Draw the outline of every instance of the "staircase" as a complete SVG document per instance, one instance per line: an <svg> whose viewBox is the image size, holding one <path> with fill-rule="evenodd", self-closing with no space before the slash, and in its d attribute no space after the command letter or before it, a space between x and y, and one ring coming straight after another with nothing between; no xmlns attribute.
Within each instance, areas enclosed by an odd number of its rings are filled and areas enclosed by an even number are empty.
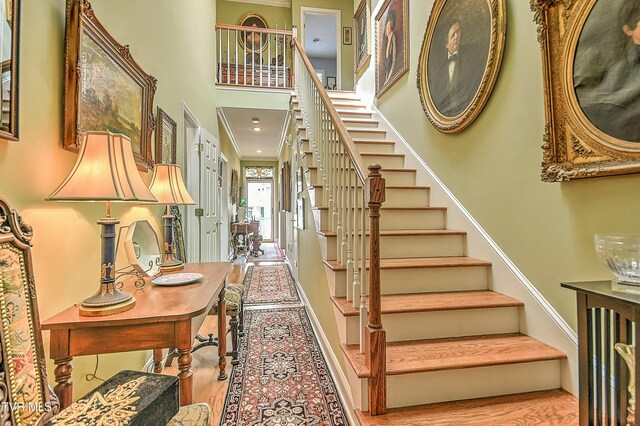
<svg viewBox="0 0 640 426"><path fill-rule="evenodd" d="M380 272L382 324L386 333L387 414L373 416L368 413L368 382L372 376L361 347L362 332L361 309L350 295L352 285L347 283L348 267L340 259L338 233L330 231L331 207L324 204L325 190L318 168L316 147L311 146L302 109L297 99L291 100L303 153L302 162L340 334L352 399L358 419L362 425L513 424L578 424L576 398L561 389L561 361L566 358L565 354L520 332L520 315L525 306L518 300L490 290L491 263L466 256L466 234L464 230L447 229L447 208L429 205L430 188L416 185L417 170L406 168L404 155L395 153L395 142L389 139L372 112L351 92L332 91L328 94L365 164L378 163L386 183L386 198L380 210ZM361 222L364 203L351 203L348 210L358 210L349 214ZM365 245L369 247L369 231Z"/></svg>

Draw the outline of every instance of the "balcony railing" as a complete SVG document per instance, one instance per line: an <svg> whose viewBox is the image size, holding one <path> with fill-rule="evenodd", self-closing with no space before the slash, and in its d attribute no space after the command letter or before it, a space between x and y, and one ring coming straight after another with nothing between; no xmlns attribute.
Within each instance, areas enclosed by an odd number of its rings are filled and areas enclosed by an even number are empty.
<svg viewBox="0 0 640 426"><path fill-rule="evenodd" d="M218 60L217 75L217 84L235 86L291 89L293 85L293 65L292 44L293 32L288 30L266 29L233 25L216 24L217 40L217 56Z"/></svg>

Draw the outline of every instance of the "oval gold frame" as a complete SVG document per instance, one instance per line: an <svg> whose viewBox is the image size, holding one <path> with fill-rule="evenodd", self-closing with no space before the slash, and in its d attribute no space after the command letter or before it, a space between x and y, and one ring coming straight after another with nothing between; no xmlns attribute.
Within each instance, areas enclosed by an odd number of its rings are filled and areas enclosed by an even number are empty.
<svg viewBox="0 0 640 426"><path fill-rule="evenodd" d="M590 14L598 0L588 0L581 2L574 0L563 2L556 0L530 0L534 18L537 24L538 40L541 45L546 116L541 179L548 182L558 182L581 178L614 175L640 172L640 143L624 141L609 135L598 129L588 118L580 106L575 92L573 80L575 55L580 36Z"/></svg>
<svg viewBox="0 0 640 426"><path fill-rule="evenodd" d="M417 79L417 84L423 109L428 118L435 128L443 133L457 133L469 126L479 115L490 96L498 76L504 52L506 29L506 0L486 0L491 16L491 33L488 58L483 75L476 93L467 107L458 115L451 117L443 115L436 107L431 96L427 75L428 56L437 22L444 7L447 2L457 0L436 0L431 11L423 40L418 62Z"/></svg>
<svg viewBox="0 0 640 426"><path fill-rule="evenodd" d="M268 47L269 41L268 36L265 43L264 39L261 35L261 49L253 49L245 48L245 44L243 36L238 38L238 42L243 50L249 53L253 53L258 52L262 50L263 51ZM247 19L252 18L256 18L263 23L265 27L259 29L268 29L268 23L264 17L258 14L254 13L247 13L240 19L238 25L241 26L245 26L244 23Z"/></svg>

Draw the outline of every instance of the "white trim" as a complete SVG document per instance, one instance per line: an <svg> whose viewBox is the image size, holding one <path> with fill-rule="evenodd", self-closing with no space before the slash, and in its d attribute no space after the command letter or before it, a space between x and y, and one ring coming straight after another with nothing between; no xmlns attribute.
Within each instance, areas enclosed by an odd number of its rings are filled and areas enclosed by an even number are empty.
<svg viewBox="0 0 640 426"><path fill-rule="evenodd" d="M200 189L200 157L196 149L191 140L186 139L187 134L186 131L187 127L195 129L194 139L198 144L200 140L201 127L199 121L186 104L185 102L181 102L182 111L181 118L184 151L185 175L187 190L193 195L197 194L197 202L199 203L201 198ZM187 260L191 262L196 262L200 261L200 224L199 220L195 215L195 209L198 205L186 205L184 219L185 223L185 242L187 249ZM194 179L191 175L191 167L197 168L197 182L191 181Z"/></svg>
<svg viewBox="0 0 640 426"><path fill-rule="evenodd" d="M261 86L258 88L254 88L250 86L240 86L220 85L216 85L216 90L227 91L251 92L268 93L280 93L278 94L287 93L294 94L294 90L284 89L278 89L265 87ZM279 109L277 108L271 108L274 109Z"/></svg>
<svg viewBox="0 0 640 426"><path fill-rule="evenodd" d="M346 397L351 394L348 380L341 368L338 360L336 356L310 303L299 281L296 278L296 286L301 299L310 319L311 324L318 341L321 350L327 363L327 367L336 386L339 397L349 424L356 425L360 424L355 417L355 411L349 397ZM291 264L287 256L284 257L290 270L291 270Z"/></svg>
<svg viewBox="0 0 640 426"><path fill-rule="evenodd" d="M231 129L227 119L222 108L217 108L217 113L223 125L224 129L228 136L236 153L240 159L242 159L238 145L234 135Z"/></svg>
<svg viewBox="0 0 640 426"><path fill-rule="evenodd" d="M308 13L322 14L335 15L337 28L336 27L337 36L336 40L337 44L336 53L336 63L337 85L339 89L342 89L341 71L342 55L342 29L341 10L333 9L310 7L303 7L300 8L301 12L301 24L299 40L301 41L303 48L306 48L305 43L304 30L305 32L305 13L310 12Z"/></svg>
<svg viewBox="0 0 640 426"><path fill-rule="evenodd" d="M226 1L245 3L250 3L277 7L281 7L290 8L291 6L291 0L228 0Z"/></svg>
<svg viewBox="0 0 640 426"><path fill-rule="evenodd" d="M287 137L287 131L289 127L291 120L291 118L292 114L290 108L287 112L286 117L284 121L278 146L276 158L280 159L281 152L285 144L285 141Z"/></svg>
<svg viewBox="0 0 640 426"><path fill-rule="evenodd" d="M402 143L408 149L421 165L423 168L438 185L446 195L455 205L501 259L508 267L526 289L562 330L568 338L572 340L577 347L578 341L577 335L555 309L517 267L498 245L467 210L449 189L437 176L433 171L412 147L386 118L374 104L371 108L395 135L395 139Z"/></svg>

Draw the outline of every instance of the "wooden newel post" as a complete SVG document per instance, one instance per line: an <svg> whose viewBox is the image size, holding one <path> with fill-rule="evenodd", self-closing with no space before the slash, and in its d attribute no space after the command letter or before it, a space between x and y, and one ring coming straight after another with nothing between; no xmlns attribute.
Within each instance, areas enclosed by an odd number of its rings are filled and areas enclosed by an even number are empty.
<svg viewBox="0 0 640 426"><path fill-rule="evenodd" d="M380 231L379 227L380 209L385 199L385 181L380 173L381 165L373 164L368 167L369 173L366 183L366 194L370 220L369 293L368 304L369 312L365 343L366 364L371 373L368 390L370 415L380 415L387 413L386 400L386 333L382 326L381 317L380 259Z"/></svg>

